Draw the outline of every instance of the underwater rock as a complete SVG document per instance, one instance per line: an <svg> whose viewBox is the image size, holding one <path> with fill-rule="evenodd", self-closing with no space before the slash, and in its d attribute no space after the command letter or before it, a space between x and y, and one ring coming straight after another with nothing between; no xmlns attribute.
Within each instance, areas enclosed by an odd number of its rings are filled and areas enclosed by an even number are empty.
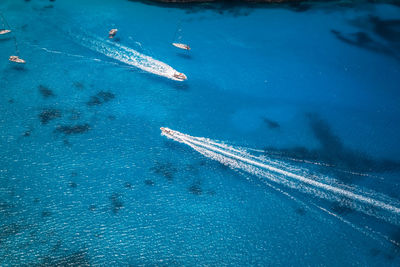
<svg viewBox="0 0 400 267"><path fill-rule="evenodd" d="M69 125L59 126L55 129L55 133L56 132L62 133L66 135L78 134L82 134L87 132L91 129L90 128L89 124L85 123L86 124L74 125Z"/></svg>
<svg viewBox="0 0 400 267"><path fill-rule="evenodd" d="M76 86L76 88L81 90L85 88L83 87L85 87L83 83L78 81L75 81L73 84L75 88Z"/></svg>
<svg viewBox="0 0 400 267"><path fill-rule="evenodd" d="M105 103L110 101L115 98L115 95L113 93L105 91L100 91L100 92L93 96L92 95L90 99L87 103L88 106L94 106L101 105Z"/></svg>
<svg viewBox="0 0 400 267"><path fill-rule="evenodd" d="M119 210L123 208L123 203L120 198L121 198L121 195L117 193L113 193L111 197L108 198L111 200L112 210L115 215Z"/></svg>
<svg viewBox="0 0 400 267"><path fill-rule="evenodd" d="M24 132L23 136L25 137L29 137L31 134L32 130L28 130Z"/></svg>
<svg viewBox="0 0 400 267"><path fill-rule="evenodd" d="M144 184L150 186L154 186L155 183L151 180L148 179L144 181Z"/></svg>
<svg viewBox="0 0 400 267"><path fill-rule="evenodd" d="M32 265L35 266L72 266L87 267L91 266L87 252L82 250L71 254L60 256L54 257L56 256L47 256L42 259L39 263Z"/></svg>
<svg viewBox="0 0 400 267"><path fill-rule="evenodd" d="M128 189L132 188L132 184L128 182L125 182L124 185L125 188L130 188Z"/></svg>
<svg viewBox="0 0 400 267"><path fill-rule="evenodd" d="M53 91L46 87L42 85L39 85L39 90L42 96L45 98L55 97L55 93L54 95Z"/></svg>
<svg viewBox="0 0 400 267"><path fill-rule="evenodd" d="M367 21L372 24L374 33L386 40L390 42L400 42L400 19L390 19L388 20L382 19L376 16L369 16Z"/></svg>
<svg viewBox="0 0 400 267"><path fill-rule="evenodd" d="M69 186L72 188L77 188L77 183L71 181L70 183L69 181Z"/></svg>
<svg viewBox="0 0 400 267"><path fill-rule="evenodd" d="M157 174L162 175L169 181L172 181L177 171L177 169L170 163L163 163L157 162L154 167L150 168L153 172Z"/></svg>
<svg viewBox="0 0 400 267"><path fill-rule="evenodd" d="M306 211L304 207L299 207L295 209L295 212L299 215L304 216L306 213Z"/></svg>
<svg viewBox="0 0 400 267"><path fill-rule="evenodd" d="M267 155L286 158L288 157L298 159L322 162L343 169L355 172L373 172L396 171L400 170L400 162L386 159L374 159L363 153L346 147L342 142L339 137L335 135L328 123L314 114L308 114L309 125L312 132L316 139L319 143L320 147L316 149L308 149L304 147L296 147L288 149L278 149L271 147L265 148ZM356 177L355 176L341 172L338 178L345 182L349 182Z"/></svg>
<svg viewBox="0 0 400 267"><path fill-rule="evenodd" d="M276 122L264 117L263 120L266 125L271 129L281 128L280 127L280 125Z"/></svg>
<svg viewBox="0 0 400 267"><path fill-rule="evenodd" d="M52 216L54 214L50 211L42 211L41 215L42 217L43 218Z"/></svg>
<svg viewBox="0 0 400 267"><path fill-rule="evenodd" d="M342 201L344 202L334 202L331 207L332 211L340 215L343 215L348 214L353 212L354 210L351 208L345 203L347 201Z"/></svg>
<svg viewBox="0 0 400 267"><path fill-rule="evenodd" d="M193 194L196 195L201 195L202 193L202 188L200 187L200 183L196 182L198 183L195 183L188 188L188 191Z"/></svg>
<svg viewBox="0 0 400 267"><path fill-rule="evenodd" d="M61 111L57 109L45 109L39 114L39 118L42 124L44 125L49 123L50 121L61 117Z"/></svg>
<svg viewBox="0 0 400 267"><path fill-rule="evenodd" d="M381 252L380 250L376 248L372 248L371 250L370 248L370 255L374 257L378 256Z"/></svg>

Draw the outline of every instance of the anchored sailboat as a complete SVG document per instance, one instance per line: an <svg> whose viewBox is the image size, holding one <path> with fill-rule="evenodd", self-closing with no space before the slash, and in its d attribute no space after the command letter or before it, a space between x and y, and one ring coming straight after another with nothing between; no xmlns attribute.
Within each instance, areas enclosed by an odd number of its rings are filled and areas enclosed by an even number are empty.
<svg viewBox="0 0 400 267"><path fill-rule="evenodd" d="M24 64L26 63L26 61L22 59L17 56L10 56L9 59L9 61L17 63Z"/></svg>
<svg viewBox="0 0 400 267"><path fill-rule="evenodd" d="M185 50L189 50L191 49L189 45L180 43L172 43L172 45L178 48Z"/></svg>

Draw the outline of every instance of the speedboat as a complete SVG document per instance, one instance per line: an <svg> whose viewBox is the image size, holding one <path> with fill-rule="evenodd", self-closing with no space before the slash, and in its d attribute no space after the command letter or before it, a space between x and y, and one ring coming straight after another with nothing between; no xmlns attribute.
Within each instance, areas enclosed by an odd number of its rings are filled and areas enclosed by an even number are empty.
<svg viewBox="0 0 400 267"><path fill-rule="evenodd" d="M160 127L160 131L161 130L163 134L173 135L173 134L172 130L168 129L170 128Z"/></svg>
<svg viewBox="0 0 400 267"><path fill-rule="evenodd" d="M25 64L26 62L26 61L22 59L17 56L11 56L8 58L10 59L8 60L13 62Z"/></svg>
<svg viewBox="0 0 400 267"><path fill-rule="evenodd" d="M172 45L178 48L186 50L190 50L191 49L189 45L180 43L172 43Z"/></svg>
<svg viewBox="0 0 400 267"><path fill-rule="evenodd" d="M109 38L112 39L116 34L118 30L119 29L111 29L109 32Z"/></svg>
<svg viewBox="0 0 400 267"><path fill-rule="evenodd" d="M173 74L173 77L177 79L178 80L182 81L187 80L187 76L186 75L182 73L177 72Z"/></svg>
<svg viewBox="0 0 400 267"><path fill-rule="evenodd" d="M11 30L2 29L4 30L0 30L0 35L6 34L11 32Z"/></svg>

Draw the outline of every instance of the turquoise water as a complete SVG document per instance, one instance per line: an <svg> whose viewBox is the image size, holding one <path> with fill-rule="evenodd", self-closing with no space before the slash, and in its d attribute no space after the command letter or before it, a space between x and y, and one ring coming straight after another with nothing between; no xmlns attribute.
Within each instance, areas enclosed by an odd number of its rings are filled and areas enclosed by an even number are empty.
<svg viewBox="0 0 400 267"><path fill-rule="evenodd" d="M299 183L294 186L272 181L275 177L286 178L292 174L259 174L251 165L238 165L239 160L228 163L226 157L213 158L209 150L200 152L190 143L178 142L161 135L160 127L167 127L189 136L210 138L219 145L226 144L254 156L258 162L274 161L280 164L278 169L293 173L303 179L320 180L337 188L399 208L400 134L400 7L392 3L336 2L321 4L240 6L208 5L166 7L125 0L105 1L45 0L1 0L0 10L14 32L0 39L0 266L35 265L154 266L231 265L235 266L258 265L399 266L400 213L383 209L381 204L366 205L351 197ZM13 64L6 59L16 52L15 35L20 57L28 62L23 66ZM188 80L183 82L171 80L170 68L187 74ZM193 49L188 52L171 46L173 41L188 43ZM116 39L109 41L106 34L110 28L118 28ZM202 145L209 144L210 140L201 139Z"/></svg>

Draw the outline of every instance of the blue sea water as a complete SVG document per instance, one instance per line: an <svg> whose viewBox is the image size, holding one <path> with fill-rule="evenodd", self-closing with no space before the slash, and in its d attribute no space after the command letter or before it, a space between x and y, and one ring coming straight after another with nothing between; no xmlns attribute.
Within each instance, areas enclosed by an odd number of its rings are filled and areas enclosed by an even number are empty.
<svg viewBox="0 0 400 267"><path fill-rule="evenodd" d="M159 6L137 1L63 0L1 0L0 11L14 32L0 38L0 266L42 265L95 266L245 266L249 265L316 266L398 266L400 262L400 214L380 214L372 206L369 215L351 207L348 199L331 201L314 194L279 185L266 184L262 177L220 163L183 144L160 135L160 127L164 126L192 136L211 138L245 150L335 179L350 190L364 188L361 193L373 197L378 194L399 202L400 148L400 7L394 2L309 2L297 5L229 5ZM187 75L188 81L175 81L122 62L127 53L134 58L137 54L150 56ZM16 52L16 43L20 57L28 62L22 67L6 60ZM193 48L189 52L177 49L170 44L175 41L186 42ZM109 42L107 35L111 27L119 30L115 39Z"/></svg>

